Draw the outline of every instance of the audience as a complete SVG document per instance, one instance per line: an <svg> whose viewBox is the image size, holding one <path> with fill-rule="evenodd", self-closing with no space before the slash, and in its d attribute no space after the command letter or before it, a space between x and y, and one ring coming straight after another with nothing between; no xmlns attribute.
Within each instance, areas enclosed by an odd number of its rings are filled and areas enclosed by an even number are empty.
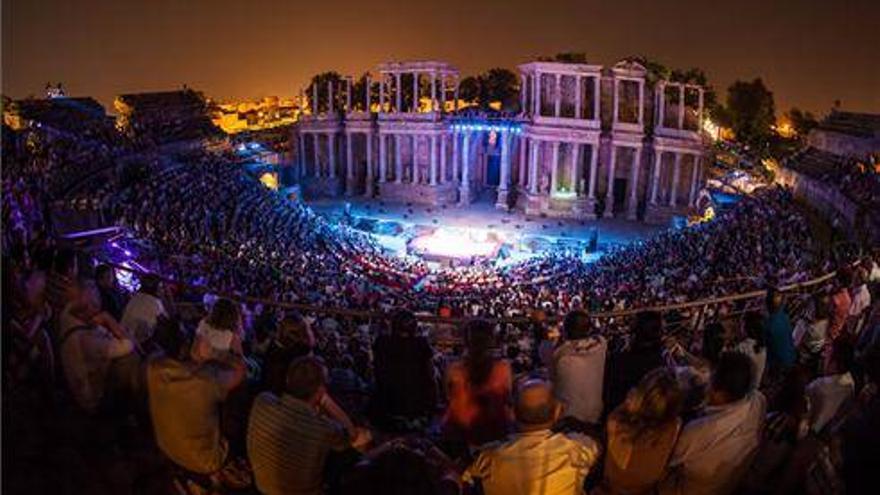
<svg viewBox="0 0 880 495"><path fill-rule="evenodd" d="M582 487L587 474L597 462L600 454L600 446L588 436L575 433L557 433L551 429L560 415L562 407L554 398L551 383L539 380L527 380L518 387L515 408L517 432L506 441L496 444L487 445L474 462L463 474L463 480L467 483L479 480L485 495L530 495L534 494L553 495L573 495L582 493Z"/></svg>
<svg viewBox="0 0 880 495"><path fill-rule="evenodd" d="M760 387L764 374L767 361L766 336L764 332L763 319L759 312L750 312L745 315L744 322L745 337L733 350L741 353L749 357L753 364L753 377L751 389L755 390Z"/></svg>
<svg viewBox="0 0 880 495"><path fill-rule="evenodd" d="M633 387L650 371L664 365L662 338L663 334L663 327L662 316L659 312L647 311L636 315L631 331L631 340L628 347L621 352L611 354L607 359L608 367L604 374L605 392L605 404L607 409L612 410L622 403L629 391Z"/></svg>
<svg viewBox="0 0 880 495"><path fill-rule="evenodd" d="M151 275L141 277L139 290L132 295L123 312L121 322L132 334L139 343L143 344L151 339L159 318L169 316L159 295L161 282L158 277Z"/></svg>
<svg viewBox="0 0 880 495"><path fill-rule="evenodd" d="M810 402L810 426L813 432L820 432L837 413L841 406L847 401L853 398L855 391L855 383L851 371L853 366L854 354L853 346L845 340L840 339L835 342L831 360L824 376L817 378L806 386L806 394Z"/></svg>
<svg viewBox="0 0 880 495"><path fill-rule="evenodd" d="M129 326L123 319L123 310L126 306L126 297L124 292L119 288L116 273L112 266L105 264L100 264L95 269L95 280L99 293L101 301L101 307L116 319L121 321L124 326ZM135 330L134 335L138 335Z"/></svg>
<svg viewBox="0 0 880 495"><path fill-rule="evenodd" d="M785 296L774 289L769 289L766 296L767 310L767 316L764 324L765 326L767 349L767 363L772 368L781 370L790 369L796 362L796 353L793 338L793 329L783 301Z"/></svg>

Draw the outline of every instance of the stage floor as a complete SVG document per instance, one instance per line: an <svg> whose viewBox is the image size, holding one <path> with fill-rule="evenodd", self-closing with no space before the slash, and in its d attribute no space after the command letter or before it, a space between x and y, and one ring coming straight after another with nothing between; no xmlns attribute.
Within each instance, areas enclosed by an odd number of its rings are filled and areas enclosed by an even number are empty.
<svg viewBox="0 0 880 495"><path fill-rule="evenodd" d="M575 246L585 245L596 230L598 234L598 251L605 251L611 246L625 244L652 236L667 227L615 219L604 219L589 221L527 217L520 212L505 212L498 210L488 201L479 201L466 207L449 207L443 208L414 205L384 203L378 200L365 200L361 198L346 199L325 199L306 202L315 212L335 221L339 221L343 218L347 202L350 206L351 223L363 230L369 230L387 249L405 254L409 238L430 233L438 229L472 229L482 231L493 231L508 239L519 239L519 245L528 245L529 249L513 249L511 261L539 252L542 245L562 244Z"/></svg>

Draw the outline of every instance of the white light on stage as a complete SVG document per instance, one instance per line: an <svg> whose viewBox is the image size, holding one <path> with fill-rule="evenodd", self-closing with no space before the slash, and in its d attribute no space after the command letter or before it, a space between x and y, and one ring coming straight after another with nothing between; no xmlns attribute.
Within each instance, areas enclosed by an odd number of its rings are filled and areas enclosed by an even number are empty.
<svg viewBox="0 0 880 495"><path fill-rule="evenodd" d="M478 257L489 258L495 257L505 240L502 235L496 232L476 229L440 228L429 234L414 238L410 245L416 251L433 257L463 259Z"/></svg>

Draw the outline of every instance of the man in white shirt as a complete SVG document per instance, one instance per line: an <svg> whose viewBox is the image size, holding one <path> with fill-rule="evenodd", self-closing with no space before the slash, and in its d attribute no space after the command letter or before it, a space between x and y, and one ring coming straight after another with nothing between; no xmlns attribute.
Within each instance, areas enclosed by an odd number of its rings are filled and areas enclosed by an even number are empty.
<svg viewBox="0 0 880 495"><path fill-rule="evenodd" d="M829 367L830 374L814 379L806 388L806 394L810 401L810 426L813 432L819 433L837 413L841 406L855 395L855 384L851 371L854 360L854 354L852 346L843 339L839 339L833 344L831 361Z"/></svg>
<svg viewBox="0 0 880 495"><path fill-rule="evenodd" d="M759 445L759 437L766 410L766 398L758 391L750 391L752 382L753 366L750 359L741 353L727 352L722 355L712 375L708 395L708 404L702 415L692 420L685 425L670 459L668 477L661 490L662 494L713 495L726 495L734 492Z"/></svg>
<svg viewBox="0 0 880 495"><path fill-rule="evenodd" d="M162 316L167 317L167 313L161 300L158 296L160 288L160 279L153 275L146 275L141 278L141 285L139 291L134 294L126 306L122 316L121 322L132 334L139 344L151 338L155 330L158 318Z"/></svg>
<svg viewBox="0 0 880 495"><path fill-rule="evenodd" d="M561 406L554 398L550 384L540 380L531 380L522 384L518 390L515 411L519 433L511 436L508 441L490 444L462 476L464 483L471 483L480 479L485 495L578 495L583 493L583 484L587 475L598 459L600 451L599 445L588 436L574 433L554 433L551 428L560 414Z"/></svg>
<svg viewBox="0 0 880 495"><path fill-rule="evenodd" d="M607 341L600 335L591 335L590 319L586 311L576 310L569 313L564 320L563 331L566 341L553 352L550 370L556 398L563 404L563 416L570 417L586 423L598 423L601 417L603 406L602 394L607 346Z"/></svg>
<svg viewBox="0 0 880 495"><path fill-rule="evenodd" d="M99 311L100 301L97 289L92 281L80 281L75 286L75 298L68 303L59 318L60 328L59 350L63 371L69 388L79 406L86 411L92 413L120 394L133 394L138 388L138 375L137 370L139 361L134 353L135 344L125 333L124 329L107 314Z"/></svg>

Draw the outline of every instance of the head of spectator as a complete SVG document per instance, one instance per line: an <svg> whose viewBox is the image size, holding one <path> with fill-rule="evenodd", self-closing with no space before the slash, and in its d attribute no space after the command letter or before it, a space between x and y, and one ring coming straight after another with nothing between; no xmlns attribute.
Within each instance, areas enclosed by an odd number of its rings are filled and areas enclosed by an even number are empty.
<svg viewBox="0 0 880 495"><path fill-rule="evenodd" d="M314 406L318 406L326 394L327 370L322 360L312 356L305 356L292 360L287 372L285 392L291 396Z"/></svg>
<svg viewBox="0 0 880 495"><path fill-rule="evenodd" d="M72 278L76 277L78 270L77 256L75 251L67 249L61 249L55 254L53 265L53 272L58 275Z"/></svg>
<svg viewBox="0 0 880 495"><path fill-rule="evenodd" d="M140 276L140 283L139 292L145 293L158 298L161 285L161 279L157 275L150 273Z"/></svg>
<svg viewBox="0 0 880 495"><path fill-rule="evenodd" d="M757 353L761 351L766 345L766 336L764 328L764 319L760 313L756 311L749 311L744 318L744 331L746 339L751 339L754 343L754 352Z"/></svg>
<svg viewBox="0 0 880 495"><path fill-rule="evenodd" d="M614 419L626 434L632 438L637 438L678 418L681 412L684 401L684 393L673 372L666 368L658 368L645 375L639 383L629 391L625 400L614 413Z"/></svg>
<svg viewBox="0 0 880 495"><path fill-rule="evenodd" d="M95 280L98 287L104 289L114 289L116 286L116 280L115 271L113 267L107 264L100 264L95 269Z"/></svg>
<svg viewBox="0 0 880 495"><path fill-rule="evenodd" d="M358 492L365 490L369 494L397 495L422 494L430 495L442 493L435 475L432 471L425 455L420 452L401 443L396 443L389 447L382 450L366 464L365 469L366 486L357 487Z"/></svg>
<svg viewBox="0 0 880 495"><path fill-rule="evenodd" d="M466 353L464 360L467 371L468 379L472 385L478 386L484 384L488 379L492 371L495 360L491 352L494 342L494 327L490 321L483 319L472 319L464 326Z"/></svg>
<svg viewBox="0 0 880 495"><path fill-rule="evenodd" d="M663 326L662 313L655 311L642 311L637 314L631 327L633 339L632 346L636 348L660 350L662 346Z"/></svg>
<svg viewBox="0 0 880 495"><path fill-rule="evenodd" d="M816 294L814 297L814 312L813 321L819 321L828 320L831 316L831 303L827 294Z"/></svg>
<svg viewBox="0 0 880 495"><path fill-rule="evenodd" d="M228 330L236 333L242 328L242 319L240 306L230 299L222 298L216 301L211 309L211 311L207 317L206 322L215 329L224 330Z"/></svg>
<svg viewBox="0 0 880 495"><path fill-rule="evenodd" d="M782 293L778 291L775 287L772 287L767 289L765 300L767 310L768 314L773 314L783 309L784 303L784 297Z"/></svg>
<svg viewBox="0 0 880 495"><path fill-rule="evenodd" d="M392 335L399 337L412 337L417 335L418 327L418 322L415 316L411 311L404 309L398 309L391 315L390 322L390 327Z"/></svg>
<svg viewBox="0 0 880 495"><path fill-rule="evenodd" d="M84 278L78 278L73 287L73 298L70 302L70 307L72 312L79 315L91 316L100 311L101 307L100 297L95 283L92 279Z"/></svg>
<svg viewBox="0 0 880 495"><path fill-rule="evenodd" d="M155 342L164 352L165 356L180 361L186 360L190 355L190 348L192 344L192 336L181 326L179 321L175 319L162 317L158 319L155 331Z"/></svg>
<svg viewBox="0 0 880 495"><path fill-rule="evenodd" d="M752 361L744 354L737 352L724 352L720 356L711 376L709 390L707 396L709 405L719 406L736 402L744 398L751 389L753 369Z"/></svg>
<svg viewBox="0 0 880 495"><path fill-rule="evenodd" d="M720 322L714 322L707 325L703 332L702 351L702 357L713 365L717 363L726 345L724 336L725 330L723 326Z"/></svg>
<svg viewBox="0 0 880 495"><path fill-rule="evenodd" d="M289 314L280 322L275 339L275 342L277 346L289 351L296 356L304 356L312 353L315 346L315 337L308 322L298 314Z"/></svg>
<svg viewBox="0 0 880 495"><path fill-rule="evenodd" d="M589 314L585 311L580 309L569 312L566 316L563 323L563 331L564 335L567 340L581 340L590 337L591 333L591 324Z"/></svg>
<svg viewBox="0 0 880 495"><path fill-rule="evenodd" d="M550 383L539 379L532 379L521 383L517 389L514 408L518 429L524 432L550 429L559 417L563 406L556 400Z"/></svg>

